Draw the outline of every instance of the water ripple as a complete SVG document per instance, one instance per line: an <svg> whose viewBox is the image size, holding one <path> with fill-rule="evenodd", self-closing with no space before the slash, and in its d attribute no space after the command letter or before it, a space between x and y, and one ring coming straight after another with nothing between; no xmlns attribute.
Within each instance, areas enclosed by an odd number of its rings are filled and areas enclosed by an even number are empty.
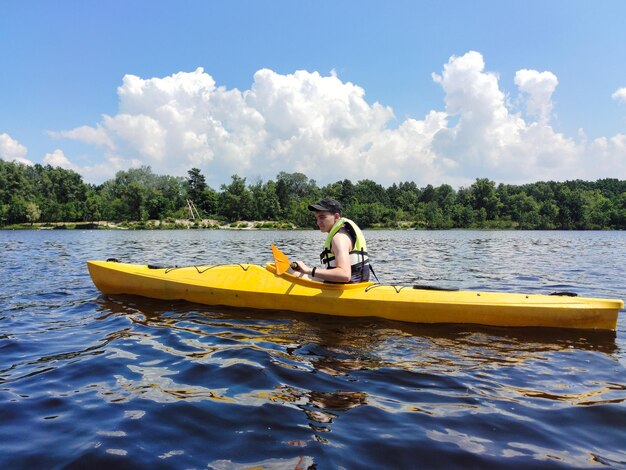
<svg viewBox="0 0 626 470"><path fill-rule="evenodd" d="M134 262L176 264L238 262L266 262L269 243L274 240L293 258L315 259L320 234L313 232L0 232L3 284L0 289L0 460L6 468L75 468L111 466L117 468L415 468L500 468L506 465L523 468L626 467L625 321L622 314L617 334L570 331L417 325L365 318L348 319L283 312L267 313L125 297L104 297L93 287L84 267L85 259L115 257ZM367 233L371 251L380 255L375 267L381 280L403 284L422 282L496 290L538 292L569 290L597 296L624 297L626 285L621 274L626 254L626 236L620 233L490 232L380 232Z"/></svg>

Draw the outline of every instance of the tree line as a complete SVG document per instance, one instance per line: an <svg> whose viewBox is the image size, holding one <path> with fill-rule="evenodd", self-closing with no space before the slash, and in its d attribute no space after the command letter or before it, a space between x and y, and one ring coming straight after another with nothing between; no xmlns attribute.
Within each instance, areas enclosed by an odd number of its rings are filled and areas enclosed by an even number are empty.
<svg viewBox="0 0 626 470"><path fill-rule="evenodd" d="M385 187L368 178L354 183L347 179L320 187L314 180L301 173L280 172L275 180L250 182L236 174L217 190L210 187L201 171L196 168L189 169L187 178L154 174L149 166L118 172L115 177L99 185L85 183L80 175L74 171L40 164L28 165L0 160L0 226L55 222L136 221L185 219L190 217L190 201L201 218L214 219L227 223L243 220L258 220L287 222L298 227L312 227L313 220L306 206L323 197L335 198L344 204L344 215L354 220L362 227L410 227L430 229L479 228L556 229L574 230L626 228L626 181L608 178L594 181L539 182L521 185L498 184L486 178L477 178L473 184L456 190L449 185L419 187L413 182L401 182Z"/></svg>

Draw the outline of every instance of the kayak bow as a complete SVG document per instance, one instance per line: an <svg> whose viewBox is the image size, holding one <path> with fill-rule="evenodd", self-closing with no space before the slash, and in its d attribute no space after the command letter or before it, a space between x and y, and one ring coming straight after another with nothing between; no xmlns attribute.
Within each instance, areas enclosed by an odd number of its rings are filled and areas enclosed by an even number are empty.
<svg viewBox="0 0 626 470"><path fill-rule="evenodd" d="M113 261L87 261L88 268L95 286L105 294L127 294L165 300L184 300L202 304L246 308L278 310L346 316L372 316L413 323L463 323L513 327L549 327L615 330L619 311L624 305L622 300L559 296L467 291L448 291L430 290L401 286L384 285L368 282L353 284L329 284L300 278L287 272L278 275L275 263L269 263L264 266L248 264L164 268L121 263Z"/></svg>

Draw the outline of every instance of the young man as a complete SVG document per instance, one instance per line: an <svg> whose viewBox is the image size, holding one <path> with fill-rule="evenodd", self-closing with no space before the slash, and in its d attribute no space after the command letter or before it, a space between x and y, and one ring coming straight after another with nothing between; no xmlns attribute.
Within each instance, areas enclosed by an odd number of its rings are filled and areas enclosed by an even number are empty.
<svg viewBox="0 0 626 470"><path fill-rule="evenodd" d="M352 221L341 216L342 207L339 202L331 199L323 199L315 204L309 205L308 209L314 212L317 224L321 231L328 234L323 250L320 256L323 268L311 268L303 262L298 261L296 270L322 281L338 283L349 283L360 282L369 280L370 274L370 266L365 239L359 227Z"/></svg>

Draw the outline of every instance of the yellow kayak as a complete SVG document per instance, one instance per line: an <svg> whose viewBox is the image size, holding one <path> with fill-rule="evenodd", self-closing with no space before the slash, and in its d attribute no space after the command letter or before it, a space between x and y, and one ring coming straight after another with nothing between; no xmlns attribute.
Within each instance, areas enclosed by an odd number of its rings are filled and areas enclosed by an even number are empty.
<svg viewBox="0 0 626 470"><path fill-rule="evenodd" d="M265 265L245 264L165 268L122 263L114 261L87 261L88 268L95 286L105 294L128 294L166 300L182 300L209 305L302 312L343 316L370 316L415 323L463 323L512 327L548 327L615 330L619 311L625 306L622 300L564 296L466 291L444 291L406 286L383 285L370 282L354 284L330 284L304 279L287 272L278 275L274 262Z"/></svg>

